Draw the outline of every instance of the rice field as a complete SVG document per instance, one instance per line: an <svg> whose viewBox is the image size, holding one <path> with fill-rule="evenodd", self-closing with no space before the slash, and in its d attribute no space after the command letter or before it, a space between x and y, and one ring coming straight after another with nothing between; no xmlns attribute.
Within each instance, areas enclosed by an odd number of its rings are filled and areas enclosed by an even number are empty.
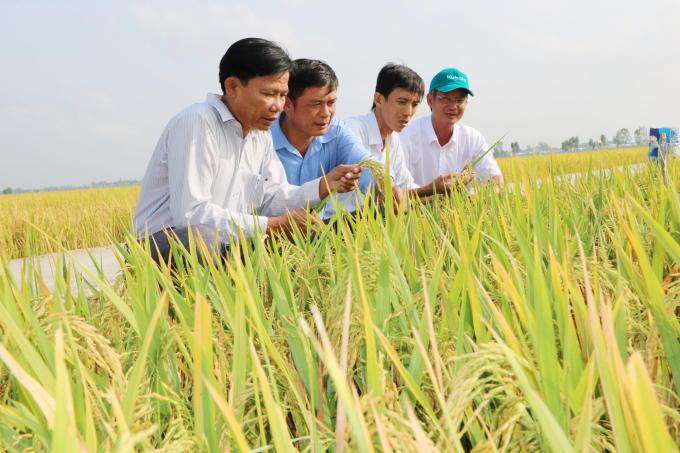
<svg viewBox="0 0 680 453"><path fill-rule="evenodd" d="M0 224L0 252L10 259L22 258L33 253L38 254L50 253L52 247L45 240L35 241L27 237L30 230L29 223L44 231L48 231L61 245L70 250L111 244L111 239L122 241L126 230L131 224L140 186L120 187L9 195L0 195L0 210L2 217ZM525 171L533 174L535 163L537 177L543 179L550 175L551 158L556 172L578 173L595 169L646 162L647 147L616 150L570 153L559 153L552 156L547 155L527 156L516 158L502 158L497 160L508 182L513 182L512 163L521 164ZM28 243L33 247L27 251Z"/></svg>
<svg viewBox="0 0 680 453"><path fill-rule="evenodd" d="M550 169L554 168L556 173L564 173L568 174L588 172L602 168L609 168L613 166L631 165L648 161L647 155L650 149L646 146L606 150L585 151L568 153L543 154L532 156L523 156L516 158L498 158L497 161L500 168L508 180L512 180L512 160L516 166L518 162L522 165L525 171L529 173L534 173L534 164L537 177L544 178L550 176Z"/></svg>
<svg viewBox="0 0 680 453"><path fill-rule="evenodd" d="M141 186L101 188L8 195L0 195L0 210L2 217L0 224L0 253L11 259L20 258L34 253L39 254L49 253L55 247L44 240L33 240L29 237L31 230L30 225L34 225L41 230L49 232L51 236L58 239L59 244L70 250L109 244L114 240L122 241L124 232L131 225L135 207ZM31 250L26 249L31 243Z"/></svg>
<svg viewBox="0 0 680 453"><path fill-rule="evenodd" d="M517 166L513 180L523 180L524 192L482 188L472 198L454 194L423 207L415 203L407 213L392 214L389 198L385 219L368 202L360 215L316 231L313 240L257 242L225 263L198 265L196 249L174 251L175 270L155 265L141 245L119 250L127 262L120 279L109 284L99 275L101 291L88 298L81 282L79 295L71 296L69 268L61 266L54 293L46 290L35 273L13 282L6 267L0 278L0 447L11 452L59 451L122 452L144 451L247 452L679 452L680 419L676 381L680 375L680 271L680 171L671 167L666 188L656 165L637 173L626 170L580 178L574 183L537 184L537 175Z"/></svg>

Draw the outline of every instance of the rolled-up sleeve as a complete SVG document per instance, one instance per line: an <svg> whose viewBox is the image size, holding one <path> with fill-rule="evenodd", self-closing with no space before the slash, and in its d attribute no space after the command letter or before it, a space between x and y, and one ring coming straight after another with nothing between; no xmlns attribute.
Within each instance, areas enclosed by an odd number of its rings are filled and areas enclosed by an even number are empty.
<svg viewBox="0 0 680 453"><path fill-rule="evenodd" d="M233 211L213 203L211 191L216 175L217 162L220 156L219 146L209 124L199 116L184 116L177 121L168 135L167 145L168 153L168 172L170 196L170 210L176 227L185 227L189 225L205 225L217 230L226 242L239 242L239 230L243 231L244 236L248 239L259 230L262 232L266 230L267 218Z"/></svg>

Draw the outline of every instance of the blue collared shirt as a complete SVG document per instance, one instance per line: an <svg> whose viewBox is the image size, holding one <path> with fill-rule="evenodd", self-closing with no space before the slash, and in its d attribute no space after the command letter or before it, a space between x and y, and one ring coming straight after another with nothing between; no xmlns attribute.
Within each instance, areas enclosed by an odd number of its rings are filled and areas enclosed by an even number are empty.
<svg viewBox="0 0 680 453"><path fill-rule="evenodd" d="M271 128L274 147L285 170L289 184L300 185L321 177L340 164L356 164L366 157L371 158L371 154L362 144L346 123L337 119L333 119L325 135L314 137L306 152L304 158L299 152L287 139L280 126L281 119L286 115L283 111ZM358 186L364 194L369 184L376 185L368 171L364 171L359 179ZM333 210L332 202L326 205L324 217L329 217ZM354 209L352 202L345 206L350 211ZM344 197L340 196L341 204Z"/></svg>

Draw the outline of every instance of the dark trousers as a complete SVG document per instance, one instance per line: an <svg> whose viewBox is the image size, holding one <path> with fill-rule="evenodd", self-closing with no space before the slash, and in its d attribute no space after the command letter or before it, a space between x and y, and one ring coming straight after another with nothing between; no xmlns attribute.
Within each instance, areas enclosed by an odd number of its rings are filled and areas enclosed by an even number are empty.
<svg viewBox="0 0 680 453"><path fill-rule="evenodd" d="M220 259L224 260L228 258L229 248L228 244L217 234L215 230L207 226L201 225L188 227L174 228L159 231L149 236L149 240L152 259L158 263L161 260L167 264L170 259L172 248L170 242L171 237L176 244L183 246L186 250L190 250L190 229L195 249L197 250L199 263L204 266L206 262L203 249L201 242L203 242L207 250L208 260Z"/></svg>
<svg viewBox="0 0 680 453"><path fill-rule="evenodd" d="M191 236L193 239L194 246L198 254L198 261L202 266L206 263L201 242L205 244L208 258L216 262L215 259L224 261L229 260L230 247L216 231L208 226L199 225L197 226L191 226ZM154 233L149 236L149 240L152 258L155 262L159 263L161 259L168 264L172 252L172 248L170 244L171 237L177 245L181 244L186 250L190 250L189 231L189 227L174 228L174 227ZM238 248L239 254L244 265L245 263L244 244L239 242L231 245ZM273 245L268 237L265 241L265 246L268 252ZM250 247L251 251L255 250L253 242L248 242L245 246ZM174 269L174 262L172 266Z"/></svg>

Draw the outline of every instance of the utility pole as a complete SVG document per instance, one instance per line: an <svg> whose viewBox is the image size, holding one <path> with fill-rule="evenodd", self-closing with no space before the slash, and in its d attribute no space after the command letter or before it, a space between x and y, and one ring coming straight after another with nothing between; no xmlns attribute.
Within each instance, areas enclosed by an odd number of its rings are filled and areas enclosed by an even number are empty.
<svg viewBox="0 0 680 453"><path fill-rule="evenodd" d="M660 133L660 142L658 146L658 151L661 162L663 179L664 186L667 186L667 178L666 174L667 164L667 140L666 133Z"/></svg>

